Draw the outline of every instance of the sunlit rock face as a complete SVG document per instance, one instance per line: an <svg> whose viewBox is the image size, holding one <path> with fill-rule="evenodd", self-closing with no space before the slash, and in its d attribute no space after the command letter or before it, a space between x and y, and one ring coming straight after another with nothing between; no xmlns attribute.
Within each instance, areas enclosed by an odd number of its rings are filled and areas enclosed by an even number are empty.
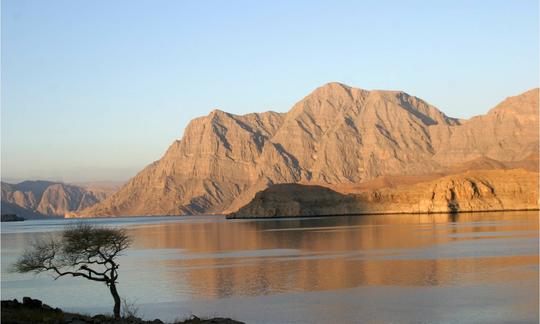
<svg viewBox="0 0 540 324"><path fill-rule="evenodd" d="M442 173L470 161L494 166L498 163L516 163L532 156L533 161L538 154L538 89L507 99L485 115L466 120L450 118L433 106L418 98L399 91L370 91L354 88L338 83L329 83L317 89L293 106L289 112L282 114L273 112L255 113L241 116L215 110L208 115L191 121L185 131L182 139L174 142L161 159L149 165L112 196L78 214L83 216L130 215L171 215L220 213L236 211L253 199L256 193L274 184L285 183L315 184L324 186L361 184L383 176L396 175L416 175Z"/></svg>
<svg viewBox="0 0 540 324"><path fill-rule="evenodd" d="M439 126L431 128L431 134L436 152L434 160L444 165L460 163L482 157L487 157L501 161L516 161L525 159L534 153L538 157L538 122L538 107L539 89L534 89L520 95L508 98L489 111L486 115L478 116L465 121L458 127L451 127Z"/></svg>
<svg viewBox="0 0 540 324"><path fill-rule="evenodd" d="M229 218L278 217L326 215L352 215L402 213L445 213L477 211L524 210L534 210L539 208L538 199L538 173L521 169L493 170L471 171L447 176L430 181L409 185L403 185L392 188L368 189L346 194L325 187L295 184L274 185L256 195L252 201L235 212L228 215Z"/></svg>

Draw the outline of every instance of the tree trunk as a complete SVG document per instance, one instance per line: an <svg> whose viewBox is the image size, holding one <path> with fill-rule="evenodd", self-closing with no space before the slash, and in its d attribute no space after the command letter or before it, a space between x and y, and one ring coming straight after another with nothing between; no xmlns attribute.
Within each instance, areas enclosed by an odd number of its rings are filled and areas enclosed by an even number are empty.
<svg viewBox="0 0 540 324"><path fill-rule="evenodd" d="M121 301L120 297L118 293L114 282L111 282L110 285L110 291L113 297L114 301L114 308L113 310L115 319L120 319L120 313Z"/></svg>

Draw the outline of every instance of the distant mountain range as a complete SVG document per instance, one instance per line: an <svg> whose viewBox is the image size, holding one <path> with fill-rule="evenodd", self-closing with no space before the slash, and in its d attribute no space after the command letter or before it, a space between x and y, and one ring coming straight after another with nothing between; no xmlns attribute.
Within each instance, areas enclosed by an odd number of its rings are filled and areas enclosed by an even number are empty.
<svg viewBox="0 0 540 324"><path fill-rule="evenodd" d="M64 217L94 205L104 199L119 187L109 184L94 184L90 183L83 186L46 181L24 181L16 184L12 184L4 182L1 183L1 210L2 214L15 214L27 219L47 217Z"/></svg>
<svg viewBox="0 0 540 324"><path fill-rule="evenodd" d="M371 91L354 88L338 83L329 83L317 89L293 106L288 113L269 112L235 115L214 109L209 115L192 120L185 130L183 138L174 142L161 159L146 167L115 193L103 200L91 197L68 200L70 189L65 188L53 195L60 207L46 203L41 207L42 194L28 200L28 204L34 204L39 212L61 214L65 209L81 216L172 215L220 213L233 212L252 201L256 193L276 184L291 183L329 187L351 187L384 179L413 177L415 182L425 176L429 181L460 169L506 169L516 167L538 170L538 102L539 90L534 89L517 96L508 98L484 115L464 120L449 117L425 101L400 91ZM84 208L97 200L102 200L89 208ZM84 197L84 192L73 196ZM19 194L19 201L25 197Z"/></svg>

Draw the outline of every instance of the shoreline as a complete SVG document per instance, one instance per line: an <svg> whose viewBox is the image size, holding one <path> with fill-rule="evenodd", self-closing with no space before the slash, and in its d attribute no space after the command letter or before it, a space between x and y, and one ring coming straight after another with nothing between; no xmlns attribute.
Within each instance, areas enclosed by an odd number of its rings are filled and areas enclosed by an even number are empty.
<svg viewBox="0 0 540 324"><path fill-rule="evenodd" d="M432 212L402 212L394 211L382 212L350 213L321 214L317 215L299 215L277 216L271 216L241 217L236 217L232 215L225 215L227 219L272 219L295 218L337 217L344 216L366 216L389 215L421 215L442 214L446 214L450 215L454 214L477 213L513 212L524 211L540 211L540 208L519 208L517 209L501 209L495 210L491 209L487 210L463 210L450 212L446 211Z"/></svg>
<svg viewBox="0 0 540 324"><path fill-rule="evenodd" d="M230 318L219 317L205 318L200 318L193 314L189 317L182 320L175 320L172 322L165 322L158 318L151 320L147 320L137 317L137 312L133 313L128 309L124 315L120 318L116 320L111 314L98 314L92 315L75 312L64 311L58 307L54 308L42 302L41 300L28 297L23 297L21 303L16 299L11 299L1 300L1 323L20 324L34 323L77 324L87 323L90 324L122 323L139 324L163 324L167 323L178 324L246 324L243 322L237 321Z"/></svg>
<svg viewBox="0 0 540 324"><path fill-rule="evenodd" d="M402 211L395 211L356 213L336 213L328 214L306 215L269 216L241 217L230 216L229 214L198 214L176 215L133 215L111 216L78 217L53 217L28 219L25 221L44 220L51 220L68 219L73 220L96 219L110 219L133 218L156 218L161 217L165 218L182 217L217 217L224 216L227 220L242 219L272 219L295 218L337 217L344 216L365 216L388 215L419 215L442 214L453 214L476 213L507 212L530 211L540 211L540 208L533 208L500 209L470 210L462 210L450 212L446 211L437 211L433 212L427 211L406 212Z"/></svg>

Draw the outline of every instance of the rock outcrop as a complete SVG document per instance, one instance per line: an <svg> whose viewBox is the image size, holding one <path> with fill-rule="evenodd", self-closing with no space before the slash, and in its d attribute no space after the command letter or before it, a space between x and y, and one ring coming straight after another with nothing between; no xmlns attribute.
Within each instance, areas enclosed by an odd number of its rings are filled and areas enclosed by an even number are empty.
<svg viewBox="0 0 540 324"><path fill-rule="evenodd" d="M519 169L507 170L471 171L416 184L370 190L364 190L354 193L342 193L325 187L295 184L278 184L258 193L251 202L234 213L229 214L227 218L283 217L325 215L350 215L404 213L444 213L476 211L523 210L535 210L539 209L538 192L538 173Z"/></svg>
<svg viewBox="0 0 540 324"><path fill-rule="evenodd" d="M74 212L78 212L93 205L106 198L107 192L102 190L92 189L88 189L78 186L60 183L45 181L26 181L16 184L1 182L1 209L3 214L8 213L16 214L25 218L38 218L50 216L64 217L64 216Z"/></svg>
<svg viewBox="0 0 540 324"><path fill-rule="evenodd" d="M60 308L53 308L40 300L27 297L23 297L23 303L19 302L17 299L1 301L1 322L7 324L27 324L36 323L59 324L155 324L163 324L164 322L159 319L150 320L146 320L133 316L126 316L119 319L115 319L109 315L104 315L100 314L92 316L62 311ZM204 319L193 315L189 318L184 320L176 321L172 324L245 324L242 322L227 318L219 317Z"/></svg>
<svg viewBox="0 0 540 324"><path fill-rule="evenodd" d="M323 186L360 184L380 177L392 175L418 175L445 172L456 165L479 159L491 159L504 163L523 160L532 154L538 156L538 89L507 99L485 115L466 120L451 118L423 100L399 91L370 91L353 88L337 83L329 83L317 89L299 102L286 114L272 112L256 113L241 116L215 110L207 116L195 119L187 126L182 139L174 142L162 158L145 168L116 193L102 202L80 212L81 216L168 215L221 213L234 211L246 204L260 191L274 184L285 183L318 184Z"/></svg>

